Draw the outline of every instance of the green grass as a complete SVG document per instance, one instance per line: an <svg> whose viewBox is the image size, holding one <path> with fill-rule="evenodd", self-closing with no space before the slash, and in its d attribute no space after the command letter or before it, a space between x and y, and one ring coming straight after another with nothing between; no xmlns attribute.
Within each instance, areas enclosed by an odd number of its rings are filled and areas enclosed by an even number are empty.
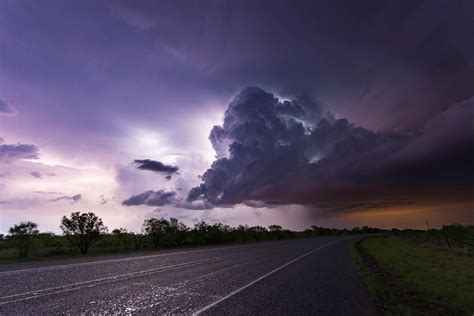
<svg viewBox="0 0 474 316"><path fill-rule="evenodd" d="M430 247L406 238L388 235L368 238L356 243L353 248L353 256L361 275L365 281L374 300L383 313L389 315L474 315L474 257L462 253Z"/></svg>

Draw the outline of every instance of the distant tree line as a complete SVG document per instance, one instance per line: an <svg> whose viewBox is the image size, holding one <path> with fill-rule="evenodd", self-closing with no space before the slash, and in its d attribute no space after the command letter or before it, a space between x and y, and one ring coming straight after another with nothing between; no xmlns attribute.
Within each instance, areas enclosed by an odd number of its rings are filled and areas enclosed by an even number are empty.
<svg viewBox="0 0 474 316"><path fill-rule="evenodd" d="M130 232L123 228L114 229L110 232L99 217L92 212L85 213L73 212L69 217L65 216L61 219L60 227L63 233L59 235L51 232L39 232L38 225L32 222L23 222L10 228L7 236L0 235L0 251L16 249L17 255L23 258L30 256L33 252L47 256L57 256L77 253L86 254L92 249L97 253L128 251L201 245L214 245L230 243L240 243L301 238L350 234L362 234L386 232L385 230L365 226L361 228L345 229L326 228L315 226L303 231L292 231L284 228L279 225L270 225L269 227L241 225L234 227L220 223L211 224L203 221L196 223L193 227L189 227L175 218L150 218L144 220L141 232ZM446 225L447 229L452 229Z"/></svg>

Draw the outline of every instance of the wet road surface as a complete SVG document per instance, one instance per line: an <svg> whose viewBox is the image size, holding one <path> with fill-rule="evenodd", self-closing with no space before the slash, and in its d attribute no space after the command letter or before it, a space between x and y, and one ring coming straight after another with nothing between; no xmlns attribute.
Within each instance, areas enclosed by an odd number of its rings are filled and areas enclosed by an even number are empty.
<svg viewBox="0 0 474 316"><path fill-rule="evenodd" d="M208 247L134 255L82 259L0 266L0 315L37 314L162 314L245 315L377 315L376 310L353 264L350 251L354 236L337 236L228 246Z"/></svg>

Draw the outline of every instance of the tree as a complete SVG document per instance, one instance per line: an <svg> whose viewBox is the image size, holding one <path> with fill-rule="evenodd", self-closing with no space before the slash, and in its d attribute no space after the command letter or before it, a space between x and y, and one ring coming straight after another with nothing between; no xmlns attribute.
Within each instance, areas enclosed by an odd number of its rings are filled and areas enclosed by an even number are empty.
<svg viewBox="0 0 474 316"><path fill-rule="evenodd" d="M225 240L225 235L229 233L230 229L229 225L224 225L220 223L216 223L211 226L208 226L208 228L206 236L206 243L211 244L220 244L224 242Z"/></svg>
<svg viewBox="0 0 474 316"><path fill-rule="evenodd" d="M55 239L56 235L52 232L44 232L38 234L38 239L42 247L50 247L53 243Z"/></svg>
<svg viewBox="0 0 474 316"><path fill-rule="evenodd" d="M20 258L24 258L27 257L30 251L34 244L36 238L39 232L37 228L38 226L37 224L29 221L27 222L23 222L10 228L9 231L13 245L18 249Z"/></svg>
<svg viewBox="0 0 474 316"><path fill-rule="evenodd" d="M269 231L272 237L272 238L277 239L283 239L283 230L281 226L279 225L270 225L268 228Z"/></svg>
<svg viewBox="0 0 474 316"><path fill-rule="evenodd" d="M114 245L115 251L118 251L121 246L125 248L126 246L126 241L128 234L127 230L124 228L118 228L120 229L116 229L112 230L112 235L114 238Z"/></svg>
<svg viewBox="0 0 474 316"><path fill-rule="evenodd" d="M170 224L166 219L162 218L159 219L155 218L145 219L143 226L144 230L149 237L151 241L153 246L155 249L159 247L161 241L167 232Z"/></svg>
<svg viewBox="0 0 474 316"><path fill-rule="evenodd" d="M169 224L166 231L167 242L166 246L178 246L182 244L185 240L187 236L188 229L186 225L175 218L170 218L169 220Z"/></svg>
<svg viewBox="0 0 474 316"><path fill-rule="evenodd" d="M107 229L104 225L101 218L100 218L92 212L86 213L72 212L70 218L63 216L60 227L72 245L78 248L82 254L86 254L89 248L100 238L102 234L107 232Z"/></svg>
<svg viewBox="0 0 474 316"><path fill-rule="evenodd" d="M4 250L6 248L4 236L3 234L0 234L0 251Z"/></svg>
<svg viewBox="0 0 474 316"><path fill-rule="evenodd" d="M261 226L255 226L250 228L253 233L254 239L258 241L263 239L265 238L265 234L268 232L267 229Z"/></svg>
<svg viewBox="0 0 474 316"><path fill-rule="evenodd" d="M139 250L142 247L144 239L145 236L141 233L138 233L130 232L129 235L128 235L132 242L135 250Z"/></svg>
<svg viewBox="0 0 474 316"><path fill-rule="evenodd" d="M192 236L191 234L194 243L199 244L204 244L207 242L206 237L210 227L211 226L204 221L200 221L200 222L195 223L194 227L192 231Z"/></svg>

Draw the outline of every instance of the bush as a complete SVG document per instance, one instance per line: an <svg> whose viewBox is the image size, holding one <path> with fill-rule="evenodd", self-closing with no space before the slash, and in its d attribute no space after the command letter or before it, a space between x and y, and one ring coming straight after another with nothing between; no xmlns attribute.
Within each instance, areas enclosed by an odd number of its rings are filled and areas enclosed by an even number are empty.
<svg viewBox="0 0 474 316"><path fill-rule="evenodd" d="M19 224L15 225L8 230L11 235L10 240L12 244L18 251L21 258L25 258L29 255L30 251L34 246L39 232L37 228L38 226L37 224L29 221L27 222L22 222Z"/></svg>
<svg viewBox="0 0 474 316"><path fill-rule="evenodd" d="M70 219L65 216L62 219L60 227L72 245L78 248L82 254L86 254L88 250L101 236L103 234L107 232L107 228L103 225L102 219L97 216L92 212L86 213L72 212Z"/></svg>

